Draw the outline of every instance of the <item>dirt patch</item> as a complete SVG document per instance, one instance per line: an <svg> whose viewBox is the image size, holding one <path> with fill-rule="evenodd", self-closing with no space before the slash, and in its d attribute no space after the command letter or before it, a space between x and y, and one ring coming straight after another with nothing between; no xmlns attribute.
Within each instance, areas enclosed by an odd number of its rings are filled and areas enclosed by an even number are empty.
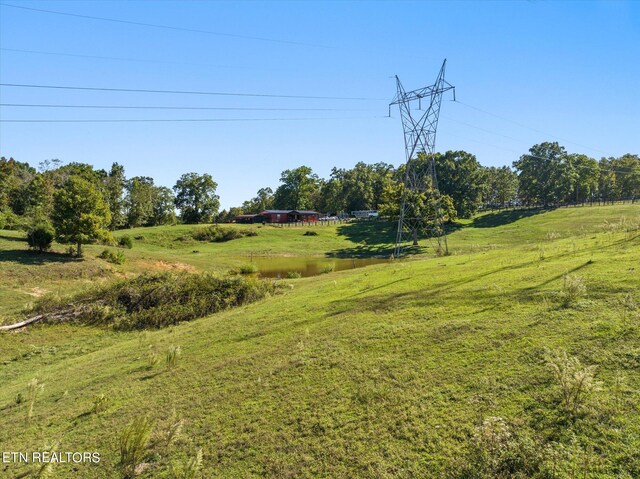
<svg viewBox="0 0 640 479"><path fill-rule="evenodd" d="M50 290L38 287L34 287L26 291L23 291L24 293L34 297L39 298L50 292Z"/></svg>
<svg viewBox="0 0 640 479"><path fill-rule="evenodd" d="M149 263L150 269L158 271L180 271L195 272L196 268L191 265L179 262L175 263L167 262L159 260Z"/></svg>

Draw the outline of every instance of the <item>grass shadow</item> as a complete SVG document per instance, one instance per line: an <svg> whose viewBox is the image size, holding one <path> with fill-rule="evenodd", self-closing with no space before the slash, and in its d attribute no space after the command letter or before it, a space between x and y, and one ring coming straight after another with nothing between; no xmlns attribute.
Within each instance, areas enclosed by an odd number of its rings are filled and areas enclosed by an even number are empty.
<svg viewBox="0 0 640 479"><path fill-rule="evenodd" d="M326 253L326 257L353 257L357 258L376 257L389 257L394 253L397 230L397 222L391 221L375 220L377 221L357 221L342 225L336 229L338 236L343 236L354 244L353 246L330 251ZM414 255L428 252L429 246L406 246L403 250L403 255ZM421 239L422 243L427 240Z"/></svg>
<svg viewBox="0 0 640 479"><path fill-rule="evenodd" d="M26 237L19 237L4 235L0 234L0 239L10 241L15 241L19 242L26 243Z"/></svg>
<svg viewBox="0 0 640 479"><path fill-rule="evenodd" d="M53 252L44 252L42 253L34 251L20 249L20 250L15 249L13 250L0 250L0 262L13 262L28 265L42 265L52 263L65 263L82 261L82 259L65 254Z"/></svg>
<svg viewBox="0 0 640 479"><path fill-rule="evenodd" d="M519 220L533 216L550 211L550 209L540 208L531 208L533 209L509 210L486 214L476 217L471 224L472 227L479 228L491 228L508 224L515 222Z"/></svg>

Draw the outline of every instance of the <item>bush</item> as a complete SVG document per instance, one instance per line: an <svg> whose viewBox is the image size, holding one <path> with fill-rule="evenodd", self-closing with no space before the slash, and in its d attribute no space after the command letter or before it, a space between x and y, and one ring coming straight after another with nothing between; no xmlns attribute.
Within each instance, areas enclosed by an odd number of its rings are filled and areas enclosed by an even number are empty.
<svg viewBox="0 0 640 479"><path fill-rule="evenodd" d="M239 270L240 274L254 274L258 272L258 268L256 264L254 263L249 263L243 265L239 267Z"/></svg>
<svg viewBox="0 0 640 479"><path fill-rule="evenodd" d="M546 355L546 361L561 391L563 409L570 414L574 415L585 405L587 400L593 391L597 388L597 384L594 378L595 370L595 366L583 366L578 358L573 356L569 356L566 351L561 350L554 352L548 351Z"/></svg>
<svg viewBox="0 0 640 479"><path fill-rule="evenodd" d="M301 273L294 271L291 271L287 272L287 278L290 279L298 279L302 277Z"/></svg>
<svg viewBox="0 0 640 479"><path fill-rule="evenodd" d="M217 225L214 225L203 228L192 230L192 238L198 241L219 242L224 242L248 236L257 236L257 232L255 230L247 229L241 229L229 227L224 227Z"/></svg>
<svg viewBox="0 0 640 479"><path fill-rule="evenodd" d="M9 209L0 212L0 229L15 230L25 229L25 219L22 217L14 213Z"/></svg>
<svg viewBox="0 0 640 479"><path fill-rule="evenodd" d="M127 235L124 235L118 239L117 243L119 247L130 249L133 247L133 241L131 237Z"/></svg>
<svg viewBox="0 0 640 479"><path fill-rule="evenodd" d="M318 232L314 231L311 231L309 230L304 233L304 236L318 236Z"/></svg>
<svg viewBox="0 0 640 479"><path fill-rule="evenodd" d="M54 233L52 227L48 225L38 225L28 231L27 236L27 241L30 248L38 250L39 252L43 252L49 250L51 246L54 237Z"/></svg>
<svg viewBox="0 0 640 479"><path fill-rule="evenodd" d="M321 270L321 274L325 274L333 272L335 269L335 264L331 263L332 264L325 265Z"/></svg>
<svg viewBox="0 0 640 479"><path fill-rule="evenodd" d="M123 251L118 251L114 252L107 249L104 249L98 257L107 261L111 263L118 264L125 264L126 258L122 252Z"/></svg>
<svg viewBox="0 0 640 479"><path fill-rule="evenodd" d="M238 276L221 278L209 273L197 274L184 272L176 273L164 273L144 274L132 279L124 280L96 290L78 295L71 301L82 305L74 312L76 322L88 324L106 324L120 330L128 330L163 327L198 318L233 307L256 301L273 292L275 287L272 283ZM39 301L35 308L40 314L59 310L70 301L66 299L58 305L49 301Z"/></svg>
<svg viewBox="0 0 640 479"><path fill-rule="evenodd" d="M574 303L580 298L586 295L587 290L582 277L580 276L567 274L564 276L563 291L566 306L567 305Z"/></svg>

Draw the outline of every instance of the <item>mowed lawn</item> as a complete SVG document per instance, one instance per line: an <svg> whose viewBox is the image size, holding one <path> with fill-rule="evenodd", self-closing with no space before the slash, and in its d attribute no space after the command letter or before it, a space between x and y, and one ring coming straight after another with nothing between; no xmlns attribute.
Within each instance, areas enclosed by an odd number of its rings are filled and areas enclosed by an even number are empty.
<svg viewBox="0 0 640 479"><path fill-rule="evenodd" d="M163 330L125 333L77 325L42 325L0 336L0 449L12 451L39 450L56 442L60 451L99 451L102 459L99 465L55 465L54 477L118 478L118 437L134 417L147 416L155 428L140 478L171 477L171 465L185 464L202 449L202 477L376 477L492 477L488 475L459 475L483 453L495 457L503 451L537 457L548 477L631 478L640 476L640 206L627 205L562 209L532 214L517 212L486 214L463 224L449 235L451 256L436 258L429 250L416 258L285 282L281 293L259 302ZM347 250L379 250L374 230L356 226L319 228L320 237L304 237L302 229L259 229L259 235L222 244L181 244L169 227L128 232L146 237L124 252L131 260L120 267L92 259L41 264L2 260L3 293L10 299L20 280L27 287L74 289L82 281L136 273L151 261L188 265L196 270L230 267L239 257L272 245L271 254L333 254ZM564 409L561 389L547 358L561 350L593 370L593 386L572 415ZM184 421L180 437L169 447L161 440L178 420ZM167 368L163 358L172 345L183 349L175 368ZM35 377L44 387L33 402L32 418L27 384ZM566 275L584 287L568 301ZM26 468L2 464L0 476L13 477ZM93 412L98 396L105 396L106 411ZM92 269L85 278L66 275L71 271L83 272L83 264ZM5 259L16 253L14 246L0 251ZM14 234L3 232L2 248L11 241ZM102 250L95 246L86 249L88 258ZM156 364L149 360L149 351L162 359Z"/></svg>

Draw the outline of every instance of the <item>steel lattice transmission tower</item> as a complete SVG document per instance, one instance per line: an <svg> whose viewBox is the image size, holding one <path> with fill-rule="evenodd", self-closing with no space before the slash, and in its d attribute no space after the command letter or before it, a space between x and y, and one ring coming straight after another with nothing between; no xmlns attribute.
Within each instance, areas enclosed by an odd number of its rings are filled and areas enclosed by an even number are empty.
<svg viewBox="0 0 640 479"><path fill-rule="evenodd" d="M406 92L397 76L397 95L388 107L398 104L404 132L406 158L404 186L401 205L394 256L400 257L404 243L411 239L416 246L420 230L425 229L430 230L431 236L436 238L438 251L448 253L448 248L443 225L444 221L440 195L438 188L435 164L435 146L436 132L443 92L452 90L455 98L455 89L444 78L445 74L446 58L434 84L420 89ZM431 205L421 211L413 203L420 193L425 193ZM423 154L428 164L428 172L423 169L424 164L414 161ZM421 110L424 103L426 110Z"/></svg>

